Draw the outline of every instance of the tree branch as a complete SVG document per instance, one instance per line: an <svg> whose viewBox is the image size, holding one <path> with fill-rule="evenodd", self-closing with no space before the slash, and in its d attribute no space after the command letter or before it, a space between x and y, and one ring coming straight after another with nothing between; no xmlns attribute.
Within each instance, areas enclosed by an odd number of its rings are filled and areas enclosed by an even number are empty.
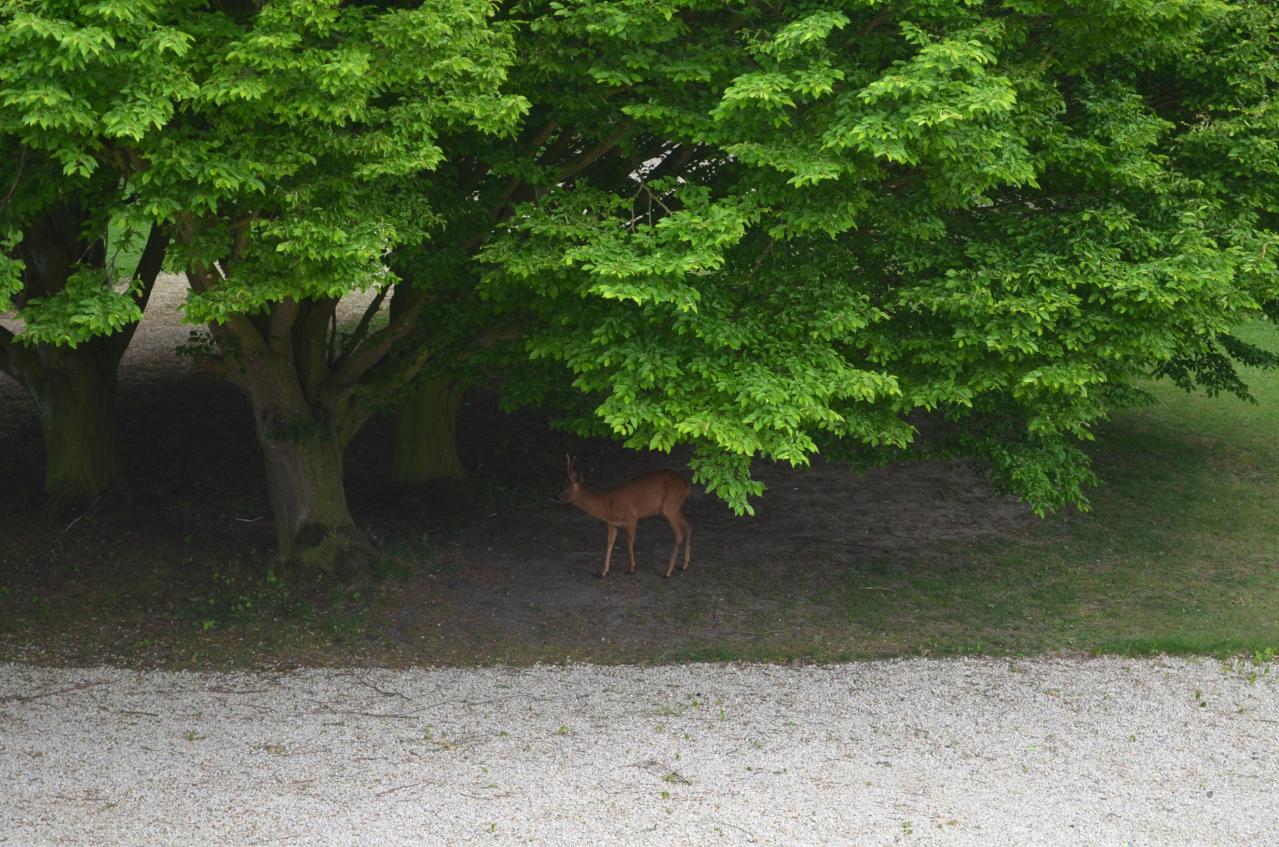
<svg viewBox="0 0 1279 847"><path fill-rule="evenodd" d="M393 315L387 326L364 339L360 344L353 348L349 357L334 373L331 384L338 389L354 387L363 376L387 354L395 343L410 333L418 321L418 314L427 297L425 292L415 288L408 288L403 295L406 299L402 310L397 308L398 314Z"/></svg>
<svg viewBox="0 0 1279 847"><path fill-rule="evenodd" d="M556 180L561 182L570 178L585 169L615 148L634 126L631 120L622 120L606 137L575 160L561 167Z"/></svg>
<svg viewBox="0 0 1279 847"><path fill-rule="evenodd" d="M235 313L228 317L223 323L210 323L210 331L219 341L224 353L232 352L228 347L237 345L242 350L250 354L261 355L269 352L267 340L254 324L246 315ZM214 275L203 262L192 262L187 269L188 281L196 292L204 294L212 290L217 285L210 278Z"/></svg>
<svg viewBox="0 0 1279 847"><path fill-rule="evenodd" d="M329 313L329 327L327 332L326 355L325 360L327 368L332 369L336 361L339 341L336 308Z"/></svg>
<svg viewBox="0 0 1279 847"><path fill-rule="evenodd" d="M618 124L611 133L576 159L563 164L555 176L556 182L562 182L576 175L607 154L617 146L634 125L627 119ZM519 177L512 177L505 185L489 213L496 221L504 220L511 212L510 206L532 195L532 188ZM550 165L570 146L573 133L563 133L544 159L543 164ZM466 249L472 249L483 241L483 235L466 243Z"/></svg>
<svg viewBox="0 0 1279 847"><path fill-rule="evenodd" d="M490 215L495 218L501 219L502 214L507 206L516 196L522 186L526 186L523 180L518 177L513 177L507 181L491 210Z"/></svg>
<svg viewBox="0 0 1279 847"><path fill-rule="evenodd" d="M377 368L386 368L388 373L360 386L358 390L359 402L348 403L340 421L339 431L345 442L350 440L368 420L397 392L410 382L424 368L432 353L431 347L423 343L415 350L407 351L407 360L395 363L392 368L384 358Z"/></svg>
<svg viewBox="0 0 1279 847"><path fill-rule="evenodd" d="M215 276L203 262L193 262L188 265L186 272L189 284L197 293L204 294L209 292L214 286L211 277Z"/></svg>
<svg viewBox="0 0 1279 847"><path fill-rule="evenodd" d="M501 219L503 208L519 193L523 193L520 188L528 189L521 177L511 177L503 187L490 211L492 217ZM530 161L535 161L537 151L559 127L558 123L552 120L522 143L524 156ZM557 149L562 153L572 135L565 133L561 135L551 153ZM476 179L471 189L478 187L480 179Z"/></svg>
<svg viewBox="0 0 1279 847"><path fill-rule="evenodd" d="M544 166L549 166L555 164L568 150L572 144L575 134L570 131L565 131L560 133L555 142L542 158L538 162Z"/></svg>
<svg viewBox="0 0 1279 847"><path fill-rule="evenodd" d="M292 359L293 351L291 330L298 317L300 308L298 301L291 297L287 297L272 304L270 308L266 342L271 350Z"/></svg>
<svg viewBox="0 0 1279 847"><path fill-rule="evenodd" d="M247 248L250 235L253 216L247 216L234 221L232 225L233 238L230 256L230 260L238 260Z"/></svg>
<svg viewBox="0 0 1279 847"><path fill-rule="evenodd" d="M540 147L546 142L559 126L556 121L551 120L539 131L527 140L524 144L526 153L532 158Z"/></svg>
<svg viewBox="0 0 1279 847"><path fill-rule="evenodd" d="M169 241L167 230L161 224L153 224L133 275L130 290L130 295L139 308L144 314L163 262ZM113 336L111 354L117 363L131 342L139 323L133 323ZM134 288L135 283L141 283L140 287Z"/></svg>
<svg viewBox="0 0 1279 847"><path fill-rule="evenodd" d="M382 303L387 293L391 287L391 283L383 285L363 313L355 329L345 343L343 343L341 352L334 362L334 368L340 368L349 357L351 351L362 342L366 335L372 319L380 309Z"/></svg>
<svg viewBox="0 0 1279 847"><path fill-rule="evenodd" d="M14 180L4 197L0 199L0 210L8 205L21 182L27 159L27 147L20 143L20 154Z"/></svg>
<svg viewBox="0 0 1279 847"><path fill-rule="evenodd" d="M142 282L142 288L132 294L140 309L145 310L156 279L162 268L162 263L168 247L169 235L162 225L156 223L152 227L134 273L133 280Z"/></svg>
<svg viewBox="0 0 1279 847"><path fill-rule="evenodd" d="M886 7L871 18L861 32L862 37L868 35L880 26L889 21L897 11L896 4Z"/></svg>
<svg viewBox="0 0 1279 847"><path fill-rule="evenodd" d="M326 349L329 323L335 317L337 297L303 301L300 305L298 316L293 324L291 336L294 365L299 377L304 396L312 403L322 391L331 373Z"/></svg>
<svg viewBox="0 0 1279 847"><path fill-rule="evenodd" d="M390 310L390 322L386 328L368 337L337 374L329 380L327 406L334 411L335 425L343 444L347 443L373 414L379 411L388 398L421 370L430 355L431 347L424 342L420 317L423 306L431 298L427 292L412 287L408 277L402 277L403 281L396 287Z"/></svg>
<svg viewBox="0 0 1279 847"><path fill-rule="evenodd" d="M16 335L9 329L0 324L0 371L20 382L22 381L15 360Z"/></svg>

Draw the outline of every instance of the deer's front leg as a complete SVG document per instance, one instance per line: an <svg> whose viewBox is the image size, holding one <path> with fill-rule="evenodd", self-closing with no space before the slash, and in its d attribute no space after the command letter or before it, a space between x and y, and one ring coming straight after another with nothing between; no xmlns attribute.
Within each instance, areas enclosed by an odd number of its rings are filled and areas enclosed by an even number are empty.
<svg viewBox="0 0 1279 847"><path fill-rule="evenodd" d="M617 527L610 524L608 527L608 538L606 554L603 569L599 576L602 577L606 576L610 568L611 557L613 550L617 534Z"/></svg>

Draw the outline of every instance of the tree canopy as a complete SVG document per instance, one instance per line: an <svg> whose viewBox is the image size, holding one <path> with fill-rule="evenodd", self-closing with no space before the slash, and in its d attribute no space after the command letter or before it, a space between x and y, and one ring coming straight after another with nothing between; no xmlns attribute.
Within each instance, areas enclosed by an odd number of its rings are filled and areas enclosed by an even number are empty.
<svg viewBox="0 0 1279 847"><path fill-rule="evenodd" d="M1190 153L1209 133L1234 138L1236 150L1273 149L1273 57L1241 28L1274 33L1272 10L1203 3L811 3L779 12L763 4L744 4L725 14L673 4L580 4L538 21L518 79L539 112L538 90L565 91L567 103L545 109L556 119L601 104L574 123L617 143L613 157L579 174L529 171L533 192L482 250L490 285L540 314L528 351L567 364L603 430L644 448L693 443L697 475L737 508L748 508L750 460L757 455L802 464L817 449L879 462L922 450L986 457L1000 482L1041 510L1082 503L1091 474L1079 444L1111 406L1139 399L1135 380L1160 369L1218 387L1232 368L1218 354L1244 352L1229 333L1242 317L1275 298L1274 264L1264 251L1274 193L1233 194L1211 152ZM923 415L945 421L937 438L915 438ZM1231 163L1239 178L1266 162ZM1203 71L1206 55L1231 70ZM1198 78L1197 103L1186 78Z"/></svg>
<svg viewBox="0 0 1279 847"><path fill-rule="evenodd" d="M1273 362L1231 335L1240 320L1276 309L1276 11L1266 2L1050 0L760 3L689 0L434 0L424 3L104 1L86 5L32 0L9 11L0 30L0 135L8 153L4 297L19 293L22 228L58 196L75 194L96 221L127 220L160 228L194 287L185 316L211 328L201 357L240 386L253 403L285 552L314 546L328 568L353 529L341 490L341 449L370 415L441 375L499 378L507 404L541 404L579 432L611 435L636 448L692 447L694 478L741 511L763 490L750 474L756 457L803 465L819 452L867 465L927 454L984 459L1000 483L1040 511L1085 502L1093 476L1080 445L1112 407L1141 400L1140 380L1153 374L1242 393L1232 361ZM65 344L136 321L140 302L95 273L72 273L56 297L19 297L26 341ZM337 327L334 306L343 295L377 292L355 326Z"/></svg>

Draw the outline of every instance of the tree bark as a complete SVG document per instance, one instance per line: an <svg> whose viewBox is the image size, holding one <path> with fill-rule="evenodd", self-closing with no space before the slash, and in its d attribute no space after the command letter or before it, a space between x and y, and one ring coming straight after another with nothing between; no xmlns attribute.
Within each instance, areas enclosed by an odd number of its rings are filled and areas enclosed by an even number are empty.
<svg viewBox="0 0 1279 847"><path fill-rule="evenodd" d="M117 360L109 343L88 343L74 349L41 344L31 349L14 351L15 374L34 400L41 422L45 448L45 476L43 492L47 505L54 508L86 502L123 486L115 429L116 374Z"/></svg>
<svg viewBox="0 0 1279 847"><path fill-rule="evenodd" d="M336 357L327 340L336 300L296 300L288 297L271 303L263 314L234 313L209 328L219 350L208 363L241 389L249 400L254 414L257 438L264 457L280 555L304 568L348 579L369 568L379 557L366 536L357 528L347 507L343 475L343 455L348 442L389 394L420 371L428 354L408 341L426 294L413 289L403 296L403 308L383 328L368 333L370 321L362 321L356 335ZM222 284L225 270L202 260L189 264L186 274L196 292L207 292ZM180 219L176 226L177 238L187 241L198 228L194 219Z"/></svg>
<svg viewBox="0 0 1279 847"><path fill-rule="evenodd" d="M344 484L342 450L332 433L304 434L259 434L259 443L264 456L271 502L277 525L278 548L282 557L305 569L323 572L341 579L349 579L368 569L375 557L375 552L365 535L357 528L347 506Z"/></svg>
<svg viewBox="0 0 1279 847"><path fill-rule="evenodd" d="M458 418L463 392L459 386L445 378L431 380L404 399L395 411L393 431L392 479L397 483L407 485L420 484L443 478L462 478L464 473L456 441Z"/></svg>
<svg viewBox="0 0 1279 847"><path fill-rule="evenodd" d="M324 420L323 409L313 409L305 398L296 368L290 358L270 352L254 356L234 378L247 394L253 409L258 443L264 457L270 498L277 527L278 551L283 558L300 567L347 580L368 569L377 555L366 536L358 529L350 513L345 496L343 461L345 444L334 426Z"/></svg>
<svg viewBox="0 0 1279 847"><path fill-rule="evenodd" d="M45 478L43 489L46 505L55 508L88 502L124 485L117 445L115 414L118 366L138 324L133 324L108 336L97 337L73 347L40 343L24 345L11 330L0 327L0 369L22 384L34 401L40 417L45 445ZM61 290L78 260L101 266L105 247L101 239L87 244L80 239L85 213L76 207L59 207L32 223L24 233L21 254L25 263L24 288L25 296L49 296ZM141 285L132 293L140 308L144 309L160 269L168 240L163 228L153 226L134 275Z"/></svg>

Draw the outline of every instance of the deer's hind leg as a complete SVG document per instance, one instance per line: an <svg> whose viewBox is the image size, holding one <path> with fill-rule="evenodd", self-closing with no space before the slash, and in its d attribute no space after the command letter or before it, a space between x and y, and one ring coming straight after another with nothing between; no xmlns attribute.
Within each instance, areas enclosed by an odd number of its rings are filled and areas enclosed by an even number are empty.
<svg viewBox="0 0 1279 847"><path fill-rule="evenodd" d="M636 521L632 520L625 527L627 531L628 539L629 567L627 571L628 574L633 574L636 569L636 563L634 550L636 531Z"/></svg>
<svg viewBox="0 0 1279 847"><path fill-rule="evenodd" d="M691 543L692 529L691 524L681 513L680 518L682 521L685 534L684 560L681 570L684 571L688 570L691 554Z"/></svg>
<svg viewBox="0 0 1279 847"><path fill-rule="evenodd" d="M664 577L668 578L672 575L681 544L685 541L686 529L691 531L691 527L679 511L671 513L664 513L675 536L675 543ZM685 561L683 569L687 570L688 556L688 547L685 545Z"/></svg>

